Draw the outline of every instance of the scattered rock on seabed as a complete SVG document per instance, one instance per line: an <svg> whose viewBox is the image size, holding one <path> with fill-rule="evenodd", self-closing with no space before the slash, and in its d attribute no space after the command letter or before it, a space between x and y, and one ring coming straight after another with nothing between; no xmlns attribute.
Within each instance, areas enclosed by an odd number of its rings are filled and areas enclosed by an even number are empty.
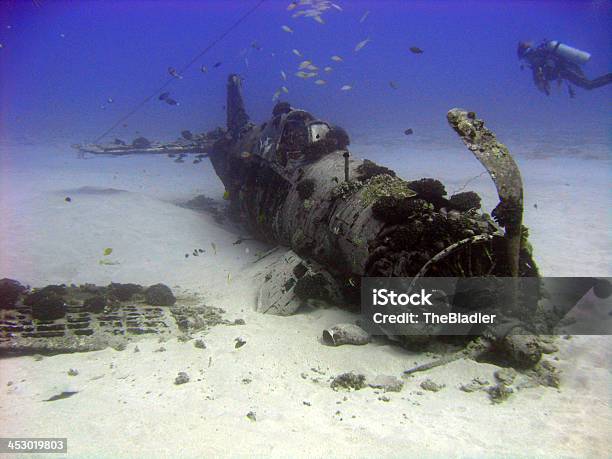
<svg viewBox="0 0 612 459"><path fill-rule="evenodd" d="M350 390L358 390L363 388L367 385L365 383L366 377L361 374L356 374L352 372L348 372L337 376L331 381L330 387L335 390L341 389Z"/></svg>
<svg viewBox="0 0 612 459"><path fill-rule="evenodd" d="M436 383L432 380L430 379L425 379L427 380L422 381L420 385L421 388L428 391L436 392L440 390L446 386L442 383L441 385Z"/></svg>
<svg viewBox="0 0 612 459"><path fill-rule="evenodd" d="M494 375L497 381L503 384L507 385L511 385L514 381L517 375L517 373L514 369L510 368L503 368L496 371Z"/></svg>
<svg viewBox="0 0 612 459"><path fill-rule="evenodd" d="M187 373L183 372L179 372L174 382L175 385L185 384L185 383L189 382L190 379Z"/></svg>
<svg viewBox="0 0 612 459"><path fill-rule="evenodd" d="M387 375L379 375L374 378L374 380L368 384L371 388L382 389L386 392L400 392L403 387L404 382L393 376Z"/></svg>
<svg viewBox="0 0 612 459"><path fill-rule="evenodd" d="M357 345L363 345L370 342L370 335L363 329L356 325L348 323L342 323L326 329L322 332L322 339L325 344L332 346L338 346L346 344Z"/></svg>
<svg viewBox="0 0 612 459"><path fill-rule="evenodd" d="M469 393L485 389L485 386L489 385L489 381L482 379L477 377L477 378L472 379L471 383L464 384L459 387L462 391Z"/></svg>
<svg viewBox="0 0 612 459"><path fill-rule="evenodd" d="M502 383L496 384L498 385L488 387L487 391L492 402L495 403L500 403L508 399L513 392L513 389L509 387Z"/></svg>

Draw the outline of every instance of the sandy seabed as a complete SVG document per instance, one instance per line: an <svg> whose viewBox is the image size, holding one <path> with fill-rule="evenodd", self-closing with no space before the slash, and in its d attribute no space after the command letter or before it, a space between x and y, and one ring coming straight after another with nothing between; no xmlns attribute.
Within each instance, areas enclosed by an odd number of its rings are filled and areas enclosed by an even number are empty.
<svg viewBox="0 0 612 459"><path fill-rule="evenodd" d="M161 346L157 339L145 339L120 351L112 349L42 358L20 357L0 360L0 429L2 437L68 437L70 457L329 456L344 457L609 457L612 440L611 382L612 340L609 336L580 336L558 340L557 365L562 372L561 389L539 387L519 391L502 404L492 404L484 392L466 393L458 388L477 376L492 381L496 366L463 359L407 379L401 392L383 394L370 388L352 392L335 392L329 388L329 378L351 370L370 377L400 374L409 367L431 360L432 356L408 351L381 340L364 346L326 347L319 342L322 329L340 322L353 322L357 316L336 308L304 310L291 317L266 316L253 311L258 287L267 267L281 252L254 264L256 254L270 248L250 240L234 246L241 233L237 228L218 225L211 216L176 205L200 193L220 200L224 190L208 162L177 164L166 158L126 158L77 160L72 153L31 148L2 151L0 181L0 277L16 278L25 284L134 282L148 285L162 281L181 295L197 296L204 304L225 308L227 319L243 318L247 324L237 327L217 326L202 336L207 349L174 339L164 343L165 352L154 352ZM571 158L530 159L517 153L525 184L525 219L543 276L611 276L609 161ZM352 147L353 154L393 167L401 177L412 179L431 176L442 180L450 194L472 179L467 187L480 193L489 212L497 202L494 186L475 159L460 145L451 150L421 149L418 156L390 143L387 147L363 142ZM438 392L422 391L419 383L428 378L446 386ZM63 391L79 391L74 397L50 403L41 401ZM115 265L99 265L103 250L112 246ZM180 371L190 374L191 382L177 386L173 380ZM203 256L184 258L196 248L208 249ZM234 340L240 335L247 344L236 350ZM76 376L67 375L70 368L79 370ZM255 412L255 422L245 415Z"/></svg>

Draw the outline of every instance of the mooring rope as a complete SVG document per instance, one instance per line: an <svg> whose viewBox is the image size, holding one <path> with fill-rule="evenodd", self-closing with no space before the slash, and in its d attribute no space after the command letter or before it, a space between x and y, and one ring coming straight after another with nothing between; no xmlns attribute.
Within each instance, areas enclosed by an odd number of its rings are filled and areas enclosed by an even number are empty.
<svg viewBox="0 0 612 459"><path fill-rule="evenodd" d="M205 48L193 58L189 62L179 69L179 74L183 73L188 69L211 49L233 31L263 4L267 0L259 0L256 4L238 19L233 24L214 40ZM177 78L171 77L163 83L163 85L131 109L101 135L95 139L93 143L97 143L121 124L123 123L139 110L152 99L157 96Z"/></svg>

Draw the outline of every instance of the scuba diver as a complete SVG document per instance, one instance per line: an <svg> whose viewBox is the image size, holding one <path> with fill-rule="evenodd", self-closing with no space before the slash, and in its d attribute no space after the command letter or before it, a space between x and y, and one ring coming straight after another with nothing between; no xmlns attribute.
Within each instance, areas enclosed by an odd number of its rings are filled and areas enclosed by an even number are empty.
<svg viewBox="0 0 612 459"><path fill-rule="evenodd" d="M534 82L537 88L546 95L550 95L550 83L556 80L560 86L564 79L568 85L569 97L573 98L575 94L570 84L589 90L604 86L612 82L612 72L591 80L586 77L581 66L590 60L591 54L558 42L546 40L535 48L531 42L519 42L517 52L519 60L525 61L527 65L531 68Z"/></svg>

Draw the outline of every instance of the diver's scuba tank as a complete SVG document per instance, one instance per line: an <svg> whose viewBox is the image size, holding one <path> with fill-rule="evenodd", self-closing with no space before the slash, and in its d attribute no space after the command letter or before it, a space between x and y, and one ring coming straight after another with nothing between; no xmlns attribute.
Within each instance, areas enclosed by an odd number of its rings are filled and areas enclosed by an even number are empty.
<svg viewBox="0 0 612 459"><path fill-rule="evenodd" d="M590 60L591 56L589 53L572 47L561 43L558 41L553 40L547 42L546 47L558 55L576 64L580 65L584 64Z"/></svg>

